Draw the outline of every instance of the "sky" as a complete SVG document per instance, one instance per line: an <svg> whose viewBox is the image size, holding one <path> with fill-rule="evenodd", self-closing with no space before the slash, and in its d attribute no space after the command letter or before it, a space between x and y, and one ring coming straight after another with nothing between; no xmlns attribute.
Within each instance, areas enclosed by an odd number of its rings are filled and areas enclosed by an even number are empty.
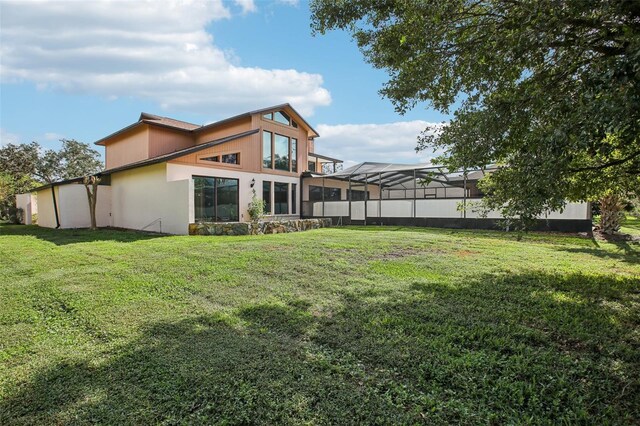
<svg viewBox="0 0 640 426"><path fill-rule="evenodd" d="M319 133L315 149L317 153L345 160L345 166L364 161L411 163L428 162L435 155L431 152L415 153L416 138L428 125L445 121L449 118L422 104L403 116L396 113L391 102L378 94L388 77L384 70L377 70L367 63L348 33L340 31L312 36L308 3L299 0L84 1L0 1L0 144L38 142L45 148L59 149L61 137L91 143L136 121L142 111L199 124L205 124L248 111L288 102L292 104Z"/></svg>

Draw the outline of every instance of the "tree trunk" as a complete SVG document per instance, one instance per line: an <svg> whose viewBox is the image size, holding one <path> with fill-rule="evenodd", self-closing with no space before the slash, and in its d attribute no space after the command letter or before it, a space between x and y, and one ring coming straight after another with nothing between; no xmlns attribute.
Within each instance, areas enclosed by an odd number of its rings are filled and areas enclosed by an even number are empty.
<svg viewBox="0 0 640 426"><path fill-rule="evenodd" d="M90 229L93 230L97 229L96 212L97 196L97 192L98 186L100 182L100 178L96 176L91 176L89 177L85 177L83 181L87 192L91 224Z"/></svg>
<svg viewBox="0 0 640 426"><path fill-rule="evenodd" d="M599 226L602 232L606 234L612 234L620 229L622 214L622 203L620 197L614 194L604 196L600 200L600 207L601 213Z"/></svg>

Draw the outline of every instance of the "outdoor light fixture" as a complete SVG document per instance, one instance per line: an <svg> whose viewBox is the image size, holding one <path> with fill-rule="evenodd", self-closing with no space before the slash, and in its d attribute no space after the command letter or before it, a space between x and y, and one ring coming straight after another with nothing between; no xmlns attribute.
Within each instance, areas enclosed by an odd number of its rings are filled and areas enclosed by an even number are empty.
<svg viewBox="0 0 640 426"><path fill-rule="evenodd" d="M252 179L250 185L251 188L253 188L255 184L255 179Z"/></svg>

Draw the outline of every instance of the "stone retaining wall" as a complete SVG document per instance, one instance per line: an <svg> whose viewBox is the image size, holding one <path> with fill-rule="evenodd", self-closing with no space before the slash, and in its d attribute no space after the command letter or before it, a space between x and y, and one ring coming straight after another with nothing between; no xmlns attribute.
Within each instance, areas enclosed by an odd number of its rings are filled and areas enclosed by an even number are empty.
<svg viewBox="0 0 640 426"><path fill-rule="evenodd" d="M210 222L200 223L193 223L189 225L189 235L251 235L272 234L296 232L327 227L332 226L332 220L329 218L318 218L316 219L301 219L277 221L261 221L257 223L243 222L230 222L214 223Z"/></svg>

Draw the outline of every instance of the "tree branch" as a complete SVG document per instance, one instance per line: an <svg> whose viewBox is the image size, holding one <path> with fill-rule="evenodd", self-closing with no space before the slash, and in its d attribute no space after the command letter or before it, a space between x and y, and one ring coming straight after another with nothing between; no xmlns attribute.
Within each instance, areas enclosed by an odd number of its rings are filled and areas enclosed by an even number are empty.
<svg viewBox="0 0 640 426"><path fill-rule="evenodd" d="M588 171L601 170L610 167L622 164L635 158L636 157L640 156L640 151L637 151L622 159L617 160L607 163L596 166L592 166L579 168L575 169L569 169L570 172L577 172Z"/></svg>

